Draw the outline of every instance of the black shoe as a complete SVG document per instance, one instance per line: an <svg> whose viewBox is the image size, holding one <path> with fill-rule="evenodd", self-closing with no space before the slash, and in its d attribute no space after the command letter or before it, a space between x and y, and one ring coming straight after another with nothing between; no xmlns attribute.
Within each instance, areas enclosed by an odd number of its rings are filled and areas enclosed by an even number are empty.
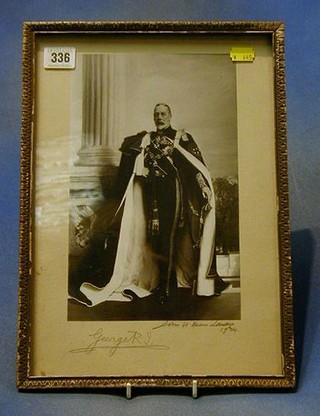
<svg viewBox="0 0 320 416"><path fill-rule="evenodd" d="M218 295L219 295L224 291L230 286L230 283L226 282L222 279L219 277L220 278L215 278L215 294Z"/></svg>

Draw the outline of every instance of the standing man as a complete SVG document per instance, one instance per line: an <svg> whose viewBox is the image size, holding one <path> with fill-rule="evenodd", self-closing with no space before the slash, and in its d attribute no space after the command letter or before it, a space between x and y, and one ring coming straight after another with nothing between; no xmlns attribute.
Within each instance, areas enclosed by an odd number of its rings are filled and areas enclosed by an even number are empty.
<svg viewBox="0 0 320 416"><path fill-rule="evenodd" d="M122 156L120 164L117 189L123 196L121 204L123 208L118 246L112 279L104 288L98 288L86 283L82 285L81 290L92 302L92 306L105 300L120 299L129 289L141 297L157 293L160 303L164 303L177 287L191 287L196 294L209 296L214 294L214 281L208 277L213 257L215 229L215 215L213 190L211 176L204 162L198 147L190 134L183 130L174 130L171 125L172 112L169 106L163 102L155 106L153 115L156 130L149 133L145 131L126 138L120 149Z"/></svg>

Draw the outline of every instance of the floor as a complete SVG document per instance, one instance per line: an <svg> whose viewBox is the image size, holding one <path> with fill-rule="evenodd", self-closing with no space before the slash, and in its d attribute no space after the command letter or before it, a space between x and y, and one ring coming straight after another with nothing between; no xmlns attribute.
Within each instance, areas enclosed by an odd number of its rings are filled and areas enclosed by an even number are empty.
<svg viewBox="0 0 320 416"><path fill-rule="evenodd" d="M171 295L166 304L160 304L157 296L153 295L141 299L136 297L130 302L122 302L108 301L90 308L73 300L68 300L68 320L73 321L99 321L117 320L121 321L140 320L238 320L241 318L240 313L240 289L234 288L230 287L219 296L204 297L202 296L193 296L190 289L178 289L176 293Z"/></svg>

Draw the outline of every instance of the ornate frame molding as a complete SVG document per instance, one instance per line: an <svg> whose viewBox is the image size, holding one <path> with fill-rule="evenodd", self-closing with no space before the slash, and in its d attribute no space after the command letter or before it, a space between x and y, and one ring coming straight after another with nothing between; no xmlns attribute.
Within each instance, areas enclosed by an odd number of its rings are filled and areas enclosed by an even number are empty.
<svg viewBox="0 0 320 416"><path fill-rule="evenodd" d="M228 387L289 388L295 386L295 368L292 299L289 212L286 130L285 66L284 45L284 25L280 22L243 21L239 22L184 22L180 21L162 22L62 22L25 22L23 30L23 84L22 107L21 179L19 290L19 307L17 369L17 388L22 389L87 388L125 387L127 383L139 387L192 387L193 380L197 381L199 387L211 387L215 388ZM266 34L271 36L273 42L276 109L275 107L277 184L278 190L278 225L281 285L283 364L284 374L280 377L269 376L265 377L254 376L232 377L139 377L135 378L117 377L35 377L30 374L30 362L31 350L30 343L32 258L32 227L33 197L33 157L34 99L35 44L37 35L48 33L90 35L108 34L113 35L139 35L143 36L171 34L175 35L228 34L238 35L251 34Z"/></svg>

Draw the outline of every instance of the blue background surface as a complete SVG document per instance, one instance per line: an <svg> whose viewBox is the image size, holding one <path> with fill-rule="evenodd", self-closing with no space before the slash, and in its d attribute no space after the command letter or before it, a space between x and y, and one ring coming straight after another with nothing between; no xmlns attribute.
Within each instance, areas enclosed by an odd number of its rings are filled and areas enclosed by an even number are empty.
<svg viewBox="0 0 320 416"><path fill-rule="evenodd" d="M1 0L0 11L0 183L1 236L0 247L0 414L5 416L18 415L103 415L107 414L136 415L192 415L197 414L216 415L320 415L320 331L319 327L320 295L319 274L320 270L319 253L320 231L319 211L320 207L319 188L320 116L320 36L319 32L320 4L319 0L216 0L116 0L93 0L89 1L63 0ZM151 390L145 391L133 390L134 398L128 402L124 397L125 391L111 394L107 391L99 394L87 393L17 393L15 385L16 358L17 284L18 260L19 190L21 99L21 74L22 22L27 20L245 20L283 20L286 25L287 107L288 115L288 148L292 238L293 271L295 294L297 361L299 376L299 386L295 392L239 392L228 394L220 391L202 395L198 400L193 400L186 390L175 394L171 391L160 394Z"/></svg>

